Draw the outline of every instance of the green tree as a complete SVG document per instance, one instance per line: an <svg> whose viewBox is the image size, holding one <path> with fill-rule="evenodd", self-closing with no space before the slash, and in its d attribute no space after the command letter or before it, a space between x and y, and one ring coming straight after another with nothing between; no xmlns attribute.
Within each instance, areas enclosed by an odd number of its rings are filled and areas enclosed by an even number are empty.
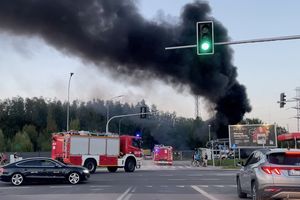
<svg viewBox="0 0 300 200"><path fill-rule="evenodd" d="M3 131L0 129L0 152L4 152L6 149L6 145L5 144Z"/></svg>
<svg viewBox="0 0 300 200"><path fill-rule="evenodd" d="M78 119L72 119L70 123L70 130L80 130L80 120Z"/></svg>
<svg viewBox="0 0 300 200"><path fill-rule="evenodd" d="M46 131L47 132L44 132L39 135L38 142L39 146L38 147L40 151L51 151L51 134Z"/></svg>
<svg viewBox="0 0 300 200"><path fill-rule="evenodd" d="M23 132L18 132L15 136L12 143L11 148L12 151L21 152L29 152L33 150L33 146L31 142L30 138L26 132L22 133Z"/></svg>
<svg viewBox="0 0 300 200"><path fill-rule="evenodd" d="M37 146L38 132L36 131L36 127L32 125L25 125L23 128L23 133L27 133L33 146L33 150L36 151L37 151Z"/></svg>

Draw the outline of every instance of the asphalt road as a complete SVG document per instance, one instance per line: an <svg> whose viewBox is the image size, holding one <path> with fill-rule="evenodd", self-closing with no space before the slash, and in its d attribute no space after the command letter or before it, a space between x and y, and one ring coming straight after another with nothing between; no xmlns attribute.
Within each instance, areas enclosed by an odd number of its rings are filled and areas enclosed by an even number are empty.
<svg viewBox="0 0 300 200"><path fill-rule="evenodd" d="M180 200L200 200L235 200L239 199L236 194L235 175L236 171L228 170L223 170L212 168L204 168L192 167L183 162L177 163L173 166L152 166L148 164L141 169L136 170L134 173L125 173L123 169L115 173L109 173L105 170L98 170L87 182L76 185L72 185L61 183L49 183L45 182L40 184L27 184L17 187L12 186L8 183L4 183L0 182L0 200L16 200L20 199L25 200L55 200L59 199L70 200L92 200L96 199L111 200Z"/></svg>

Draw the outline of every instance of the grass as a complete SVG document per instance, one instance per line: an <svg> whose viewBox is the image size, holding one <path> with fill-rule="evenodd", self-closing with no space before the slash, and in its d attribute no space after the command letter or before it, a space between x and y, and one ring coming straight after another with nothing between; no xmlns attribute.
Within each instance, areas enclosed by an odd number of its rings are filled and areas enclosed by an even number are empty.
<svg viewBox="0 0 300 200"><path fill-rule="evenodd" d="M220 166L224 168L225 169L239 169L240 167L235 165L239 162L244 162L245 164L245 160L241 159L241 160L236 159L235 163L234 164L234 159L222 159L224 160L219 159L215 159L215 166ZM213 164L212 160L209 160L208 163L208 165L213 165Z"/></svg>

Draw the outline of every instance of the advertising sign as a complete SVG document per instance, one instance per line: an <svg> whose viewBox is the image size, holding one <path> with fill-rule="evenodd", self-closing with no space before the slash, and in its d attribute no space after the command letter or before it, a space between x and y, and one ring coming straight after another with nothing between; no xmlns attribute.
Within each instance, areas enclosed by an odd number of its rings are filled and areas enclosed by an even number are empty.
<svg viewBox="0 0 300 200"><path fill-rule="evenodd" d="M277 147L277 141L276 126L274 125L258 124L254 124L252 125L229 125L229 138L230 146L235 145L239 148L248 148L267 147Z"/></svg>

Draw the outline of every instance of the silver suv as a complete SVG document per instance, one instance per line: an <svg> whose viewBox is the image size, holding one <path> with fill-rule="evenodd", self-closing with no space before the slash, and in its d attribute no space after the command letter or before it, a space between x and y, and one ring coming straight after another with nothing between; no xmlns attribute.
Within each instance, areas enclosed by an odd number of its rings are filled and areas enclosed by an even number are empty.
<svg viewBox="0 0 300 200"><path fill-rule="evenodd" d="M242 168L237 174L236 179L238 196L241 198L246 198L248 193L251 196L253 200L272 199L300 199L300 150L276 149L263 149L261 150L257 150L252 153L247 160L245 164L241 164Z"/></svg>

